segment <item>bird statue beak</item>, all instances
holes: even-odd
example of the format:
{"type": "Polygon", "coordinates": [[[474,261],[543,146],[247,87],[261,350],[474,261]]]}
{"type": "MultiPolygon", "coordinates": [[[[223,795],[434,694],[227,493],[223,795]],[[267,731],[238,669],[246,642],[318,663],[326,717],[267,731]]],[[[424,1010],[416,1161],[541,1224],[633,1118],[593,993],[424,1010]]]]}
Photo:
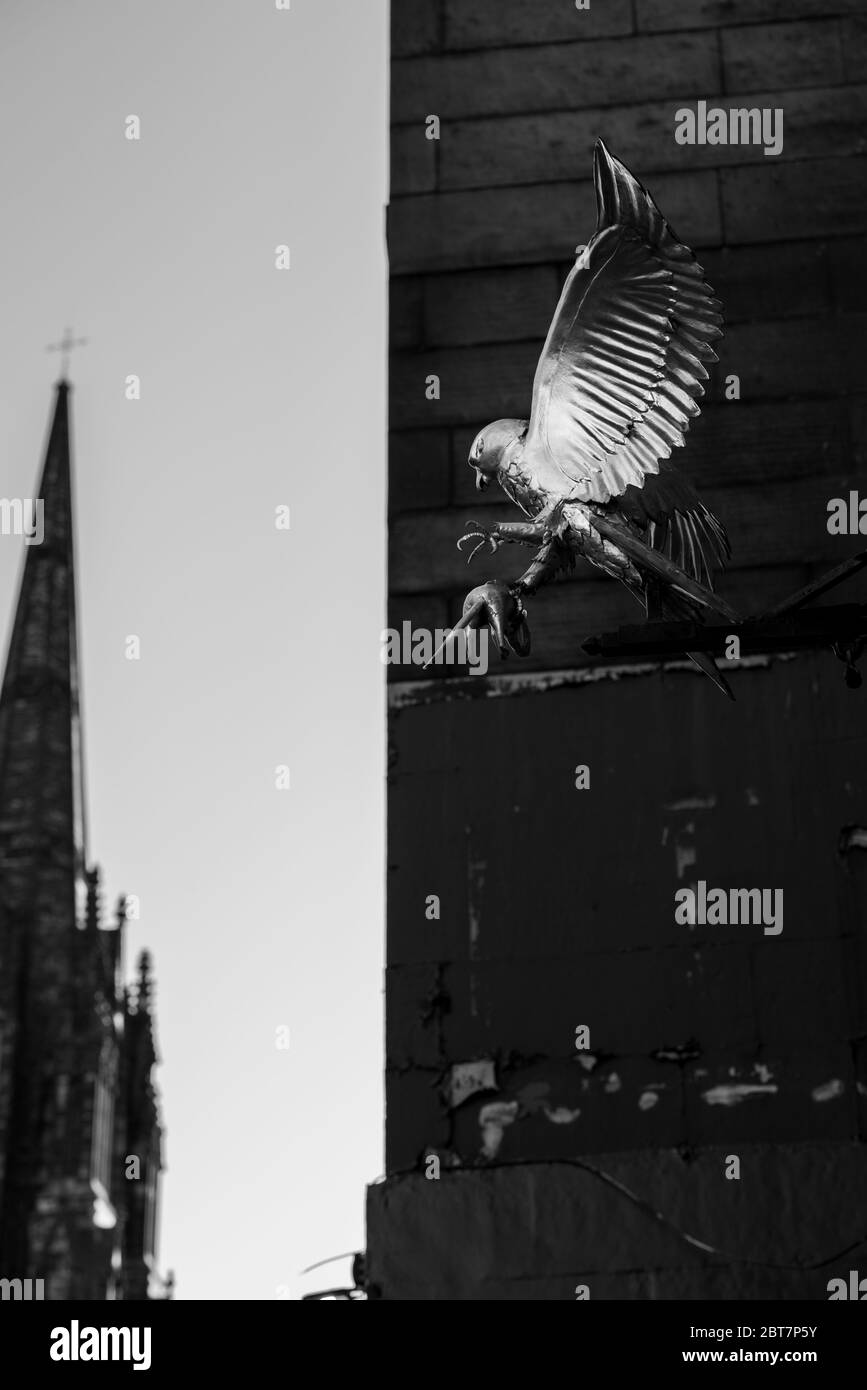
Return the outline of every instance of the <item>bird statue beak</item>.
{"type": "Polygon", "coordinates": [[[488,486],[489,480],[483,472],[478,468],[475,469],[476,477],[475,486],[477,491],[483,491],[488,486]]]}

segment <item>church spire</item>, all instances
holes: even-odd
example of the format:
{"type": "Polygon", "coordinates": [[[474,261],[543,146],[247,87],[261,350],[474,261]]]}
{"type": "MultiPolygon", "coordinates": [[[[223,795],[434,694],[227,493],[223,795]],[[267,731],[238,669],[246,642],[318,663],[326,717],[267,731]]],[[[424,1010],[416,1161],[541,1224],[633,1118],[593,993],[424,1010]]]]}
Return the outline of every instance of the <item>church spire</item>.
{"type": "Polygon", "coordinates": [[[74,550],[68,382],[57,382],[54,411],[37,498],[20,504],[25,534],[25,561],[0,698],[0,891],[6,908],[17,913],[42,898],[40,879],[47,863],[67,869],[69,884],[83,883],[87,851],[82,769],[74,568],[74,550]]]}
{"type": "Polygon", "coordinates": [[[114,930],[103,930],[100,875],[90,864],[86,844],[79,704],[68,381],[57,382],[54,408],[36,505],[18,503],[18,515],[25,515],[25,560],[0,697],[0,1238],[0,1279],[44,1278],[47,1299],[105,1300],[123,1289],[123,1297],[165,1296],[151,1280],[155,1252],[157,1199],[162,1157],[158,1102],[151,1075],[155,1061],[149,960],[139,966],[139,1011],[126,1011],[121,987],[124,901],[114,930]],[[119,1169],[119,1155],[140,1155],[146,1180],[128,1183],[119,1169]]]}

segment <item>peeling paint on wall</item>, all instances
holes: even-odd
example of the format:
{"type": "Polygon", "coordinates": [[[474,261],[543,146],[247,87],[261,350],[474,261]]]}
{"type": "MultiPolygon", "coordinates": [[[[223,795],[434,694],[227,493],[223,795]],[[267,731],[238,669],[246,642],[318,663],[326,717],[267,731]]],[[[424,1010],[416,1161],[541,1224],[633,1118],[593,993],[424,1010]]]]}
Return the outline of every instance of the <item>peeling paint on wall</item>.
{"type": "Polygon", "coordinates": [[[852,824],[844,826],[841,830],[838,845],[839,854],[844,855],[855,849],[867,850],[867,828],[852,824]]]}
{"type": "Polygon", "coordinates": [[[581,1113],[580,1107],[572,1110],[565,1107],[559,1107],[552,1109],[546,1106],[544,1113],[547,1119],[553,1123],[559,1125],[572,1123],[580,1117],[581,1113]]]}
{"type": "Polygon", "coordinates": [[[811,1095],[813,1101],[821,1103],[829,1101],[839,1097],[844,1094],[845,1088],[844,1083],[838,1079],[832,1079],[824,1083],[817,1086],[812,1090],[811,1095]]]}
{"type": "Polygon", "coordinates": [[[506,1102],[500,1101],[487,1104],[482,1107],[479,1116],[479,1122],[482,1133],[482,1151],[485,1157],[489,1159],[496,1157],[502,1142],[505,1128],[513,1123],[518,1114],[519,1106],[517,1101],[506,1102]]]}
{"type": "MultiPolygon", "coordinates": [[[[677,672],[700,679],[705,678],[690,661],[673,661],[662,663],[644,663],[613,666],[598,666],[514,675],[497,675],[478,678],[391,682],[387,693],[388,707],[392,711],[428,704],[478,698],[499,698],[526,694],[542,693],[561,688],[639,677],[667,672],[677,672]]],[[[776,663],[795,660],[800,654],[793,651],[765,655],[753,655],[729,663],[729,667],[741,670],[769,669],[776,663]]]]}
{"type": "Polygon", "coordinates": [[[765,1085],[754,1085],[743,1083],[721,1084],[702,1094],[702,1098],[710,1105],[734,1106],[750,1096],[774,1094],[778,1093],[778,1088],[775,1084],[765,1085]]]}
{"type": "Polygon", "coordinates": [[[496,1079],[495,1062],[490,1059],[480,1059],[473,1061],[453,1064],[449,1076],[447,1090],[448,1105],[450,1109],[457,1108],[471,1096],[479,1092],[500,1090],[496,1079]]]}

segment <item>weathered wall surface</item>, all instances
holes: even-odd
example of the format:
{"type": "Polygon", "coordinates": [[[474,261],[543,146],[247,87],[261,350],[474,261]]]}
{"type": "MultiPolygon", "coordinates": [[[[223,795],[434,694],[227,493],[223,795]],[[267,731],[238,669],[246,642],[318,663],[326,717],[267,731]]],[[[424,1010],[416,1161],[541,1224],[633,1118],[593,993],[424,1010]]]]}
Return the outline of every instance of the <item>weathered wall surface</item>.
{"type": "Polygon", "coordinates": [[[592,1159],[457,1172],[436,1185],[419,1175],[397,1178],[372,1190],[369,1228],[372,1263],[369,1276],[389,1298],[404,1300],[572,1300],[579,1290],[592,1300],[707,1299],[825,1299],[830,1278],[848,1279],[850,1269],[865,1264],[867,1220],[864,1153],[852,1147],[804,1144],[794,1147],[740,1146],[750,1182],[720,1182],[725,1151],[708,1148],[686,1160],[677,1153],[651,1151],[596,1155],[592,1159]]]}
{"type": "MultiPolygon", "coordinates": [[[[569,1298],[582,1280],[598,1298],[823,1297],[838,1253],[864,1239],[867,1105],[867,860],[845,828],[867,824],[864,694],[848,691],[830,653],[774,660],[732,673],[733,707],[696,673],[671,671],[590,680],[581,638],[640,616],[628,595],[587,569],[530,601],[534,656],[482,678],[392,688],[387,1003],[387,1181],[369,1192],[369,1276],[387,1298],[569,1298]],[[677,925],[674,892],[701,879],[710,886],[783,889],[784,927],[677,925]],[[575,789],[576,765],[590,766],[590,789],[575,789]],[[576,1051],[575,1028],[589,1026],[590,1048],[576,1051]],[[741,1159],[741,1179],[724,1176],[732,1155],[741,1159]],[[439,897],[439,919],[425,915],[430,895],[439,897]]],[[[394,6],[392,264],[391,621],[438,627],[455,619],[467,588],[492,574],[517,575],[527,560],[513,550],[485,560],[473,579],[453,546],[468,518],[515,519],[493,490],[476,495],[465,459],[470,438],[491,418],[527,414],[534,365],[574,246],[594,229],[590,155],[597,135],[647,183],[680,235],[694,246],[726,309],[727,329],[703,414],[678,461],[730,530],[735,554],[723,591],[746,611],[761,609],[865,543],[827,534],[827,500],[857,486],[864,431],[865,272],[864,21],[845,3],[606,1],[583,11],[555,0],[416,0],[394,6]],[[784,150],[777,159],[750,147],[677,146],[674,110],[696,102],[784,109],[784,150]],[[425,117],[441,119],[441,140],[425,140],[425,117]],[[739,376],[741,399],[724,399],[724,379],[739,376]],[[425,399],[425,378],[441,377],[441,399],[425,399]]]]}
{"type": "Polygon", "coordinates": [[[393,717],[395,760],[390,809],[393,848],[388,953],[388,1051],[395,1111],[388,1125],[390,1169],[410,1168],[429,1144],[476,1159],[484,1150],[484,1103],[469,1099],[452,1112],[443,1103],[439,1080],[454,1064],[480,1056],[497,1057],[498,1100],[517,1102],[518,1110],[487,1150],[503,1160],[748,1138],[867,1138],[867,1058],[857,1041],[867,1035],[867,854],[859,848],[840,853],[841,832],[867,816],[867,733],[862,696],[847,690],[831,655],[820,654],[733,676],[736,704],[727,703],[697,674],[668,672],[499,698],[456,700],[402,710],[393,717]],[[675,890],[702,879],[709,885],[783,888],[782,931],[760,925],[680,925],[675,920],[675,890]],[[589,1025],[591,1058],[575,1049],[575,1029],[589,1025]],[[590,789],[576,790],[574,768],[589,765],[590,789]],[[426,920],[425,899],[439,895],[441,920],[426,920]],[[745,1086],[742,1101],[724,1091],[745,1086]]]}

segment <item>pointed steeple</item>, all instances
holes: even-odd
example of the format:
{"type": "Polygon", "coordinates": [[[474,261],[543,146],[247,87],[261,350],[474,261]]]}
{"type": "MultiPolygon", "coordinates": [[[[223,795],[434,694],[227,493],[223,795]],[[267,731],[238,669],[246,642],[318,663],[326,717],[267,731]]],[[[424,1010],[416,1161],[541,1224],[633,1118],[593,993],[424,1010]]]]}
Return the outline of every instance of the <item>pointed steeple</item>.
{"type": "Polygon", "coordinates": [[[3,1272],[34,1266],[40,1216],[37,1203],[40,1187],[58,1201],[73,1121],[83,1120],[79,1058],[87,948],[94,934],[86,929],[87,880],[79,714],[68,382],[58,382],[52,421],[37,498],[19,508],[25,525],[25,559],[0,696],[0,1021],[7,1085],[0,1100],[0,1130],[4,1145],[0,1221],[0,1264],[3,1272]]]}
{"type": "Polygon", "coordinates": [[[31,534],[25,534],[25,563],[0,696],[0,906],[13,913],[31,913],[44,892],[40,880],[47,864],[56,890],[58,869],[64,869],[69,887],[83,881],[87,853],[83,788],[78,676],[68,382],[57,383],[54,412],[37,498],[22,510],[31,534]]]}
{"type": "MultiPolygon", "coordinates": [[[[79,703],[68,382],[59,381],[32,527],[25,534],[25,560],[0,699],[0,1278],[45,1278],[46,1298],[102,1300],[123,1288],[127,1297],[147,1298],[151,1287],[162,1136],[152,1070],[156,1060],[149,957],[140,962],[136,1010],[129,1010],[122,984],[125,899],[118,905],[116,929],[104,929],[100,874],[87,855],[79,703]],[[120,1157],[140,1154],[147,1181],[127,1183],[120,1173],[120,1157]]],[[[17,511],[31,521],[31,508],[17,511]]]]}

